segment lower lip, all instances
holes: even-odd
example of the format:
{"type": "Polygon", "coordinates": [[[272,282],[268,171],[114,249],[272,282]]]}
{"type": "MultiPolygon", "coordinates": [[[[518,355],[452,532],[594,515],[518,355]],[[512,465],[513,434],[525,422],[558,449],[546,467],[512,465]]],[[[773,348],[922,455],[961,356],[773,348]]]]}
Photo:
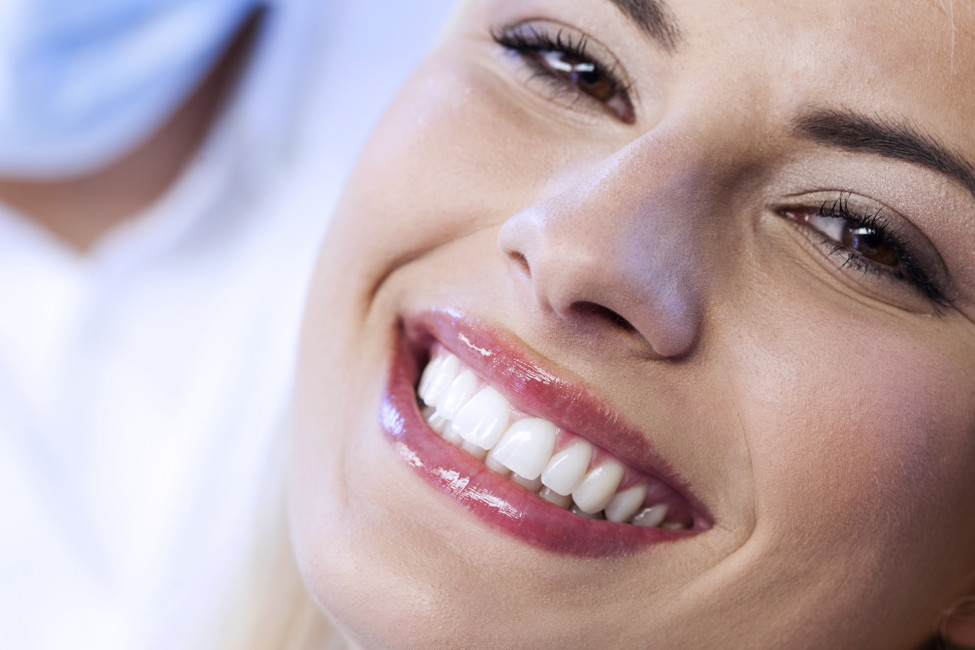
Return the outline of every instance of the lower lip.
{"type": "Polygon", "coordinates": [[[439,437],[428,427],[417,406],[414,387],[418,374],[416,363],[400,336],[381,408],[381,423],[386,436],[404,461],[431,485],[461,505],[491,527],[544,550],[571,556],[586,557],[609,557],[630,554],[651,545],[682,539],[688,537],[689,531],[672,531],[586,519],[553,505],[493,472],[462,450],[439,437]]]}

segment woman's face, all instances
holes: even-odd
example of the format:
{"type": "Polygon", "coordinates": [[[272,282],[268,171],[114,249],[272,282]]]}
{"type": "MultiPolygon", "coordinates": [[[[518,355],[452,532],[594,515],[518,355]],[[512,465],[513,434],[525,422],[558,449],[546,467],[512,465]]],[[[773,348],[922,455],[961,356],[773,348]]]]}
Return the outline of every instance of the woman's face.
{"type": "Polygon", "coordinates": [[[940,613],[970,590],[975,564],[975,172],[975,13],[965,3],[866,0],[670,0],[482,0],[401,91],[354,171],[321,255],[306,318],[298,386],[292,515],[298,557],[315,598],[364,645],[419,647],[910,647],[935,633],[940,613]],[[610,512],[619,522],[586,518],[549,501],[568,503],[554,484],[584,510],[610,512]],[[482,441],[499,472],[450,440],[482,441]],[[521,486],[501,466],[515,467],[528,484],[542,470],[544,498],[521,486]],[[431,358],[437,360],[421,404],[414,389],[431,358]],[[447,440],[424,421],[423,405],[434,406],[447,440]]]}

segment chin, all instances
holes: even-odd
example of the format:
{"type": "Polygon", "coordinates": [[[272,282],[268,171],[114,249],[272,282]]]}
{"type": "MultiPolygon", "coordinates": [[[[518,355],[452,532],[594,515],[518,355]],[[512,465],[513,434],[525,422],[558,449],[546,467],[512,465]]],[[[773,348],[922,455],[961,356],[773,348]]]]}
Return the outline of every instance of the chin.
{"type": "MultiPolygon", "coordinates": [[[[615,582],[610,570],[593,582],[593,562],[606,564],[658,557],[672,566],[680,545],[711,529],[714,521],[705,503],[644,434],[577,377],[557,369],[509,332],[459,308],[426,304],[421,308],[379,308],[383,316],[355,329],[368,346],[310,346],[320,354],[301,371],[296,409],[297,448],[292,486],[293,529],[303,573],[319,604],[367,647],[446,645],[453,646],[477,627],[495,644],[510,636],[513,628],[492,622],[488,610],[524,625],[518,634],[545,643],[562,636],[576,640],[581,631],[567,631],[563,623],[566,609],[597,610],[604,606],[579,602],[578,584],[583,580],[605,588],[615,582]],[[552,601],[528,614],[519,602],[547,593],[552,601]],[[335,363],[342,373],[315,373],[335,363]]],[[[618,616],[625,617],[627,608],[614,607],[618,616]]],[[[314,339],[336,340],[333,332],[314,339]]],[[[607,638],[604,629],[592,641],[607,638]]]]}

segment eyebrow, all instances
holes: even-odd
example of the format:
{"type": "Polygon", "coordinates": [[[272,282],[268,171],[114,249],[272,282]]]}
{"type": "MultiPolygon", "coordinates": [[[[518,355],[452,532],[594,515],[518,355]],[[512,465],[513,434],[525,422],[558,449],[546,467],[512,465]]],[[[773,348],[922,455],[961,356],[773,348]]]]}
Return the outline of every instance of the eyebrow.
{"type": "Polygon", "coordinates": [[[873,154],[922,166],[950,177],[962,183],[975,196],[975,166],[961,155],[951,150],[933,136],[921,132],[911,126],[884,119],[873,118],[850,111],[832,109],[815,111],[801,115],[794,120],[794,126],[799,135],[807,139],[855,153],[873,154]]]}
{"type": "Polygon", "coordinates": [[[618,9],[636,23],[651,39],[655,41],[669,53],[675,52],[682,38],[680,30],[673,12],[664,0],[610,0],[618,9]]]}
{"type": "MultiPolygon", "coordinates": [[[[963,156],[951,150],[933,136],[923,133],[911,126],[884,119],[873,118],[847,110],[826,109],[802,114],[794,120],[794,127],[799,134],[807,139],[856,153],[868,153],[919,165],[948,176],[960,182],[975,196],[975,166],[963,156]]],[[[667,52],[673,54],[683,38],[675,16],[665,0],[610,0],[620,11],[631,19],[653,40],[667,52]]]]}

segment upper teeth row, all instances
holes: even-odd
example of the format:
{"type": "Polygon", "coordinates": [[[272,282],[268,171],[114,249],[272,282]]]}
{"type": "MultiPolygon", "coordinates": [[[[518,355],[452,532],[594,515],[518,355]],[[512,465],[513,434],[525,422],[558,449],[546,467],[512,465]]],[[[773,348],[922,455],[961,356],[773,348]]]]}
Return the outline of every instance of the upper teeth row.
{"type": "Polygon", "coordinates": [[[498,391],[481,380],[455,356],[438,346],[419,383],[417,393],[422,403],[424,415],[433,430],[449,441],[463,448],[498,473],[510,476],[516,482],[550,502],[586,517],[594,517],[652,527],[679,528],[679,524],[665,522],[668,506],[662,503],[645,507],[649,484],[640,483],[618,490],[626,471],[618,461],[606,460],[590,468],[595,448],[581,437],[556,453],[557,425],[545,419],[533,417],[517,417],[506,398],[498,391]]]}

